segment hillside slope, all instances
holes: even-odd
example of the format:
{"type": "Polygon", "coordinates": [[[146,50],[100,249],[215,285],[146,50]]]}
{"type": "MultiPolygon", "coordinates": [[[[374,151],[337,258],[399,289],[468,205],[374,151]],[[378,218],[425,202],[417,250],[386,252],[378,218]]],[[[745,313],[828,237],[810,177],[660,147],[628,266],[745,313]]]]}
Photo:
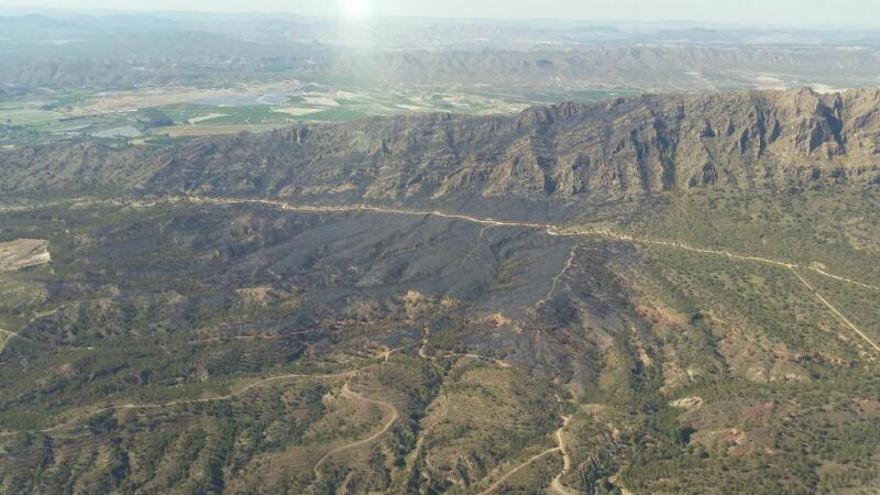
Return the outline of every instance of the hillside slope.
{"type": "Polygon", "coordinates": [[[512,117],[464,117],[445,114],[372,119],[347,124],[302,126],[265,134],[201,139],[163,147],[113,149],[91,141],[60,147],[19,148],[0,154],[0,189],[5,196],[120,191],[156,194],[184,193],[377,200],[408,202],[484,198],[577,201],[651,195],[665,191],[707,187],[746,190],[804,188],[837,181],[864,185],[880,183],[880,90],[868,89],[823,96],[808,90],[697,96],[647,96],[594,105],[565,104],[534,108],[512,117]]]}
{"type": "Polygon", "coordinates": [[[341,125],[301,126],[268,134],[178,141],[163,147],[114,147],[98,142],[5,150],[0,156],[0,246],[10,253],[0,283],[0,493],[442,493],[472,495],[488,493],[877,493],[880,488],[880,316],[880,113],[880,91],[862,90],[832,96],[806,91],[640,98],[590,106],[562,104],[509,117],[471,118],[443,115],[375,119],[341,125]]]}

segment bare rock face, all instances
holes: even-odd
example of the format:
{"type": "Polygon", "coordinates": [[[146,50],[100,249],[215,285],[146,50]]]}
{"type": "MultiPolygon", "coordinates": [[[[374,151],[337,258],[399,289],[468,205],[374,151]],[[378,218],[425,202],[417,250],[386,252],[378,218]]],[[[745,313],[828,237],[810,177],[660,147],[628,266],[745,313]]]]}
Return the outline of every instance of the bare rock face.
{"type": "Polygon", "coordinates": [[[302,126],[266,134],[201,139],[160,149],[107,149],[91,143],[10,151],[0,158],[0,191],[10,194],[64,190],[124,189],[159,194],[250,194],[355,200],[406,201],[419,198],[437,200],[450,197],[558,200],[635,197],[691,188],[784,189],[834,182],[867,185],[880,183],[880,90],[869,89],[826,95],[803,89],[777,92],[751,92],[688,96],[646,96],[591,105],[569,103],[529,109],[517,116],[469,117],[442,114],[369,119],[345,124],[302,126]]]}
{"type": "Polygon", "coordinates": [[[46,264],[52,261],[48,249],[49,241],[32,239],[18,239],[13,241],[0,243],[0,272],[5,271],[13,271],[46,264]]]}

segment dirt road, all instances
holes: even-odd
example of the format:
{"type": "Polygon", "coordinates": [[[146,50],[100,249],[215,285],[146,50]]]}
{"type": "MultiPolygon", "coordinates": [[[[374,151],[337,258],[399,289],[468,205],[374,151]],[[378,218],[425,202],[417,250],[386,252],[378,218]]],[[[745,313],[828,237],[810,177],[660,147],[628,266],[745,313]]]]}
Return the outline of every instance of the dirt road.
{"type": "Polygon", "coordinates": [[[387,412],[391,411],[390,418],[384,425],[382,429],[366,438],[352,442],[330,450],[323,455],[315,465],[313,469],[314,476],[316,481],[320,481],[321,477],[321,467],[330,457],[338,453],[371,443],[387,433],[398,419],[399,413],[396,407],[390,403],[383,401],[367,398],[358,393],[351,391],[347,382],[343,387],[341,395],[343,397],[375,405],[387,412]]]}

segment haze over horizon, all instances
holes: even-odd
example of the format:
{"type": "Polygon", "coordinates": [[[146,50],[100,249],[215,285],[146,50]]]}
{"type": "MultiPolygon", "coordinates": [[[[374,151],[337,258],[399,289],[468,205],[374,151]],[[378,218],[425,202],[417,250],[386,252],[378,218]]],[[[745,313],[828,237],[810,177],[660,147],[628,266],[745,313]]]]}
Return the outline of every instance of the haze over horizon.
{"type": "Polygon", "coordinates": [[[38,12],[49,9],[173,12],[288,12],[296,14],[320,16],[367,17],[488,18],[521,20],[534,19],[550,19],[580,21],[641,21],[664,22],[685,21],[711,23],[803,27],[827,26],[880,27],[880,10],[872,9],[869,0],[841,0],[832,9],[823,0],[782,0],[771,2],[757,0],[696,2],[685,0],[622,0],[614,2],[590,0],[529,0],[518,3],[515,10],[502,0],[451,0],[441,3],[424,0],[346,0],[229,0],[221,3],[204,0],[136,0],[132,1],[108,0],[41,0],[37,6],[31,0],[0,0],[0,9],[13,9],[20,12],[38,12]]]}

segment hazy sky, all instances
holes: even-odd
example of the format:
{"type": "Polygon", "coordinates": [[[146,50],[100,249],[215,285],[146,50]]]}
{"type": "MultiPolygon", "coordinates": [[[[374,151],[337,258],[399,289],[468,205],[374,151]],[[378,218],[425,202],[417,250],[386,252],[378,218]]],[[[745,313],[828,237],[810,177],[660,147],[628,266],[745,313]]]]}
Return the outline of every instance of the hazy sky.
{"type": "Polygon", "coordinates": [[[642,21],[687,20],[774,25],[839,25],[880,27],[880,0],[0,0],[0,7],[18,7],[36,10],[36,6],[76,8],[128,10],[205,11],[284,11],[313,15],[337,15],[454,17],[539,18],[592,20],[637,20],[642,21]]]}

